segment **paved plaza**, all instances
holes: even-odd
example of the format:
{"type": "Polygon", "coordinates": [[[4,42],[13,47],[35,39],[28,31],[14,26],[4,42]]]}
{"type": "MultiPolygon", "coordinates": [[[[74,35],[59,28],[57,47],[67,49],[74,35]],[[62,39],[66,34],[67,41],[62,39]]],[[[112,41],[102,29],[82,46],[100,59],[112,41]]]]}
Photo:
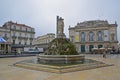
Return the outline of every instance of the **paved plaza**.
{"type": "Polygon", "coordinates": [[[86,56],[86,58],[87,58],[96,60],[104,62],[110,64],[115,64],[112,66],[104,67],[100,68],[92,69],[80,71],[67,73],[61,74],[52,73],[40,71],[33,70],[21,68],[13,66],[14,63],[19,61],[24,60],[35,58],[37,57],[33,56],[35,57],[22,57],[6,58],[0,58],[0,80],[120,80],[120,55],[107,55],[107,57],[105,58],[102,57],[102,55],[98,55],[92,54],[94,55],[89,54],[84,56],[86,56]]]}

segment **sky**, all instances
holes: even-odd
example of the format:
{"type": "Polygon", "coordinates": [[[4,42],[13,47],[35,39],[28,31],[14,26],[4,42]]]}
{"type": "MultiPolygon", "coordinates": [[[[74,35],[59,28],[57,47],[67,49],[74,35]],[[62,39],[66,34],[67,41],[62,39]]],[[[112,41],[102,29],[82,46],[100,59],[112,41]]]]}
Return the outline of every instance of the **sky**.
{"type": "Polygon", "coordinates": [[[119,29],[120,23],[120,0],[0,0],[0,26],[2,26],[5,22],[10,21],[16,22],[21,24],[25,24],[34,28],[35,28],[35,33],[36,31],[35,37],[47,34],[48,33],[55,33],[56,35],[56,17],[57,15],[63,18],[64,18],[64,22],[65,26],[64,31],[68,38],[69,33],[68,29],[70,24],[71,27],[73,27],[79,22],[81,22],[91,20],[106,20],[111,24],[117,22],[118,26],[118,41],[120,41],[120,35],[119,37],[120,31],[120,27],[119,29]]]}

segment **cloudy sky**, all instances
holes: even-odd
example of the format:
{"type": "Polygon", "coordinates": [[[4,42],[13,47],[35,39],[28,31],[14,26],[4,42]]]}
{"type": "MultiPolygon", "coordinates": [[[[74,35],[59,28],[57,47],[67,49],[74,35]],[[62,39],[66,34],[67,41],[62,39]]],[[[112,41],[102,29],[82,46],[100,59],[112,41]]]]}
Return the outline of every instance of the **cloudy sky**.
{"type": "MultiPolygon", "coordinates": [[[[120,33],[120,27],[119,29],[120,23],[120,0],[0,0],[0,26],[1,26],[6,22],[11,20],[12,21],[19,23],[28,25],[34,27],[36,31],[36,37],[48,33],[56,33],[56,16],[59,15],[59,16],[64,18],[65,28],[65,32],[68,37],[68,29],[69,25],[72,26],[74,26],[79,22],[90,20],[108,20],[109,23],[115,23],[116,20],[118,24],[118,33],[119,35],[120,33]]],[[[118,34],[118,40],[120,41],[120,38],[118,34]]]]}

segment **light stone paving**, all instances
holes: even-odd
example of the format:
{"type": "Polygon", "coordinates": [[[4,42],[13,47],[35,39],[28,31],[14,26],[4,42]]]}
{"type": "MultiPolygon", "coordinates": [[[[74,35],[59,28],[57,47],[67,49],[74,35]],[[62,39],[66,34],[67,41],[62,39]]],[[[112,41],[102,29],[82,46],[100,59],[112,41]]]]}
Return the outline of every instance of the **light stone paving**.
{"type": "Polygon", "coordinates": [[[109,56],[108,54],[107,58],[103,58],[102,55],[86,55],[86,58],[97,60],[107,63],[114,64],[114,66],[111,66],[99,68],[87,70],[80,71],[67,73],[62,74],[58,74],[46,72],[33,70],[26,69],[13,66],[11,65],[14,64],[16,62],[23,60],[25,60],[34,58],[36,57],[24,57],[8,58],[0,58],[0,80],[120,80],[120,55],[111,55],[113,56],[112,58],[110,54],[109,56]]]}

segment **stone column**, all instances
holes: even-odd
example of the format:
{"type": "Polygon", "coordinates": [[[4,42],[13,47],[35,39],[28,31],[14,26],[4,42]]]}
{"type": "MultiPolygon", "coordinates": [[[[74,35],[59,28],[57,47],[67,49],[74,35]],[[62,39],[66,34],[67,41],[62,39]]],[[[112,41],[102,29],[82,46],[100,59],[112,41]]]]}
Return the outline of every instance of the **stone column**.
{"type": "Polygon", "coordinates": [[[57,38],[65,38],[64,29],[64,18],[63,20],[60,16],[60,19],[58,15],[57,18],[57,33],[56,31],[57,38]]]}

